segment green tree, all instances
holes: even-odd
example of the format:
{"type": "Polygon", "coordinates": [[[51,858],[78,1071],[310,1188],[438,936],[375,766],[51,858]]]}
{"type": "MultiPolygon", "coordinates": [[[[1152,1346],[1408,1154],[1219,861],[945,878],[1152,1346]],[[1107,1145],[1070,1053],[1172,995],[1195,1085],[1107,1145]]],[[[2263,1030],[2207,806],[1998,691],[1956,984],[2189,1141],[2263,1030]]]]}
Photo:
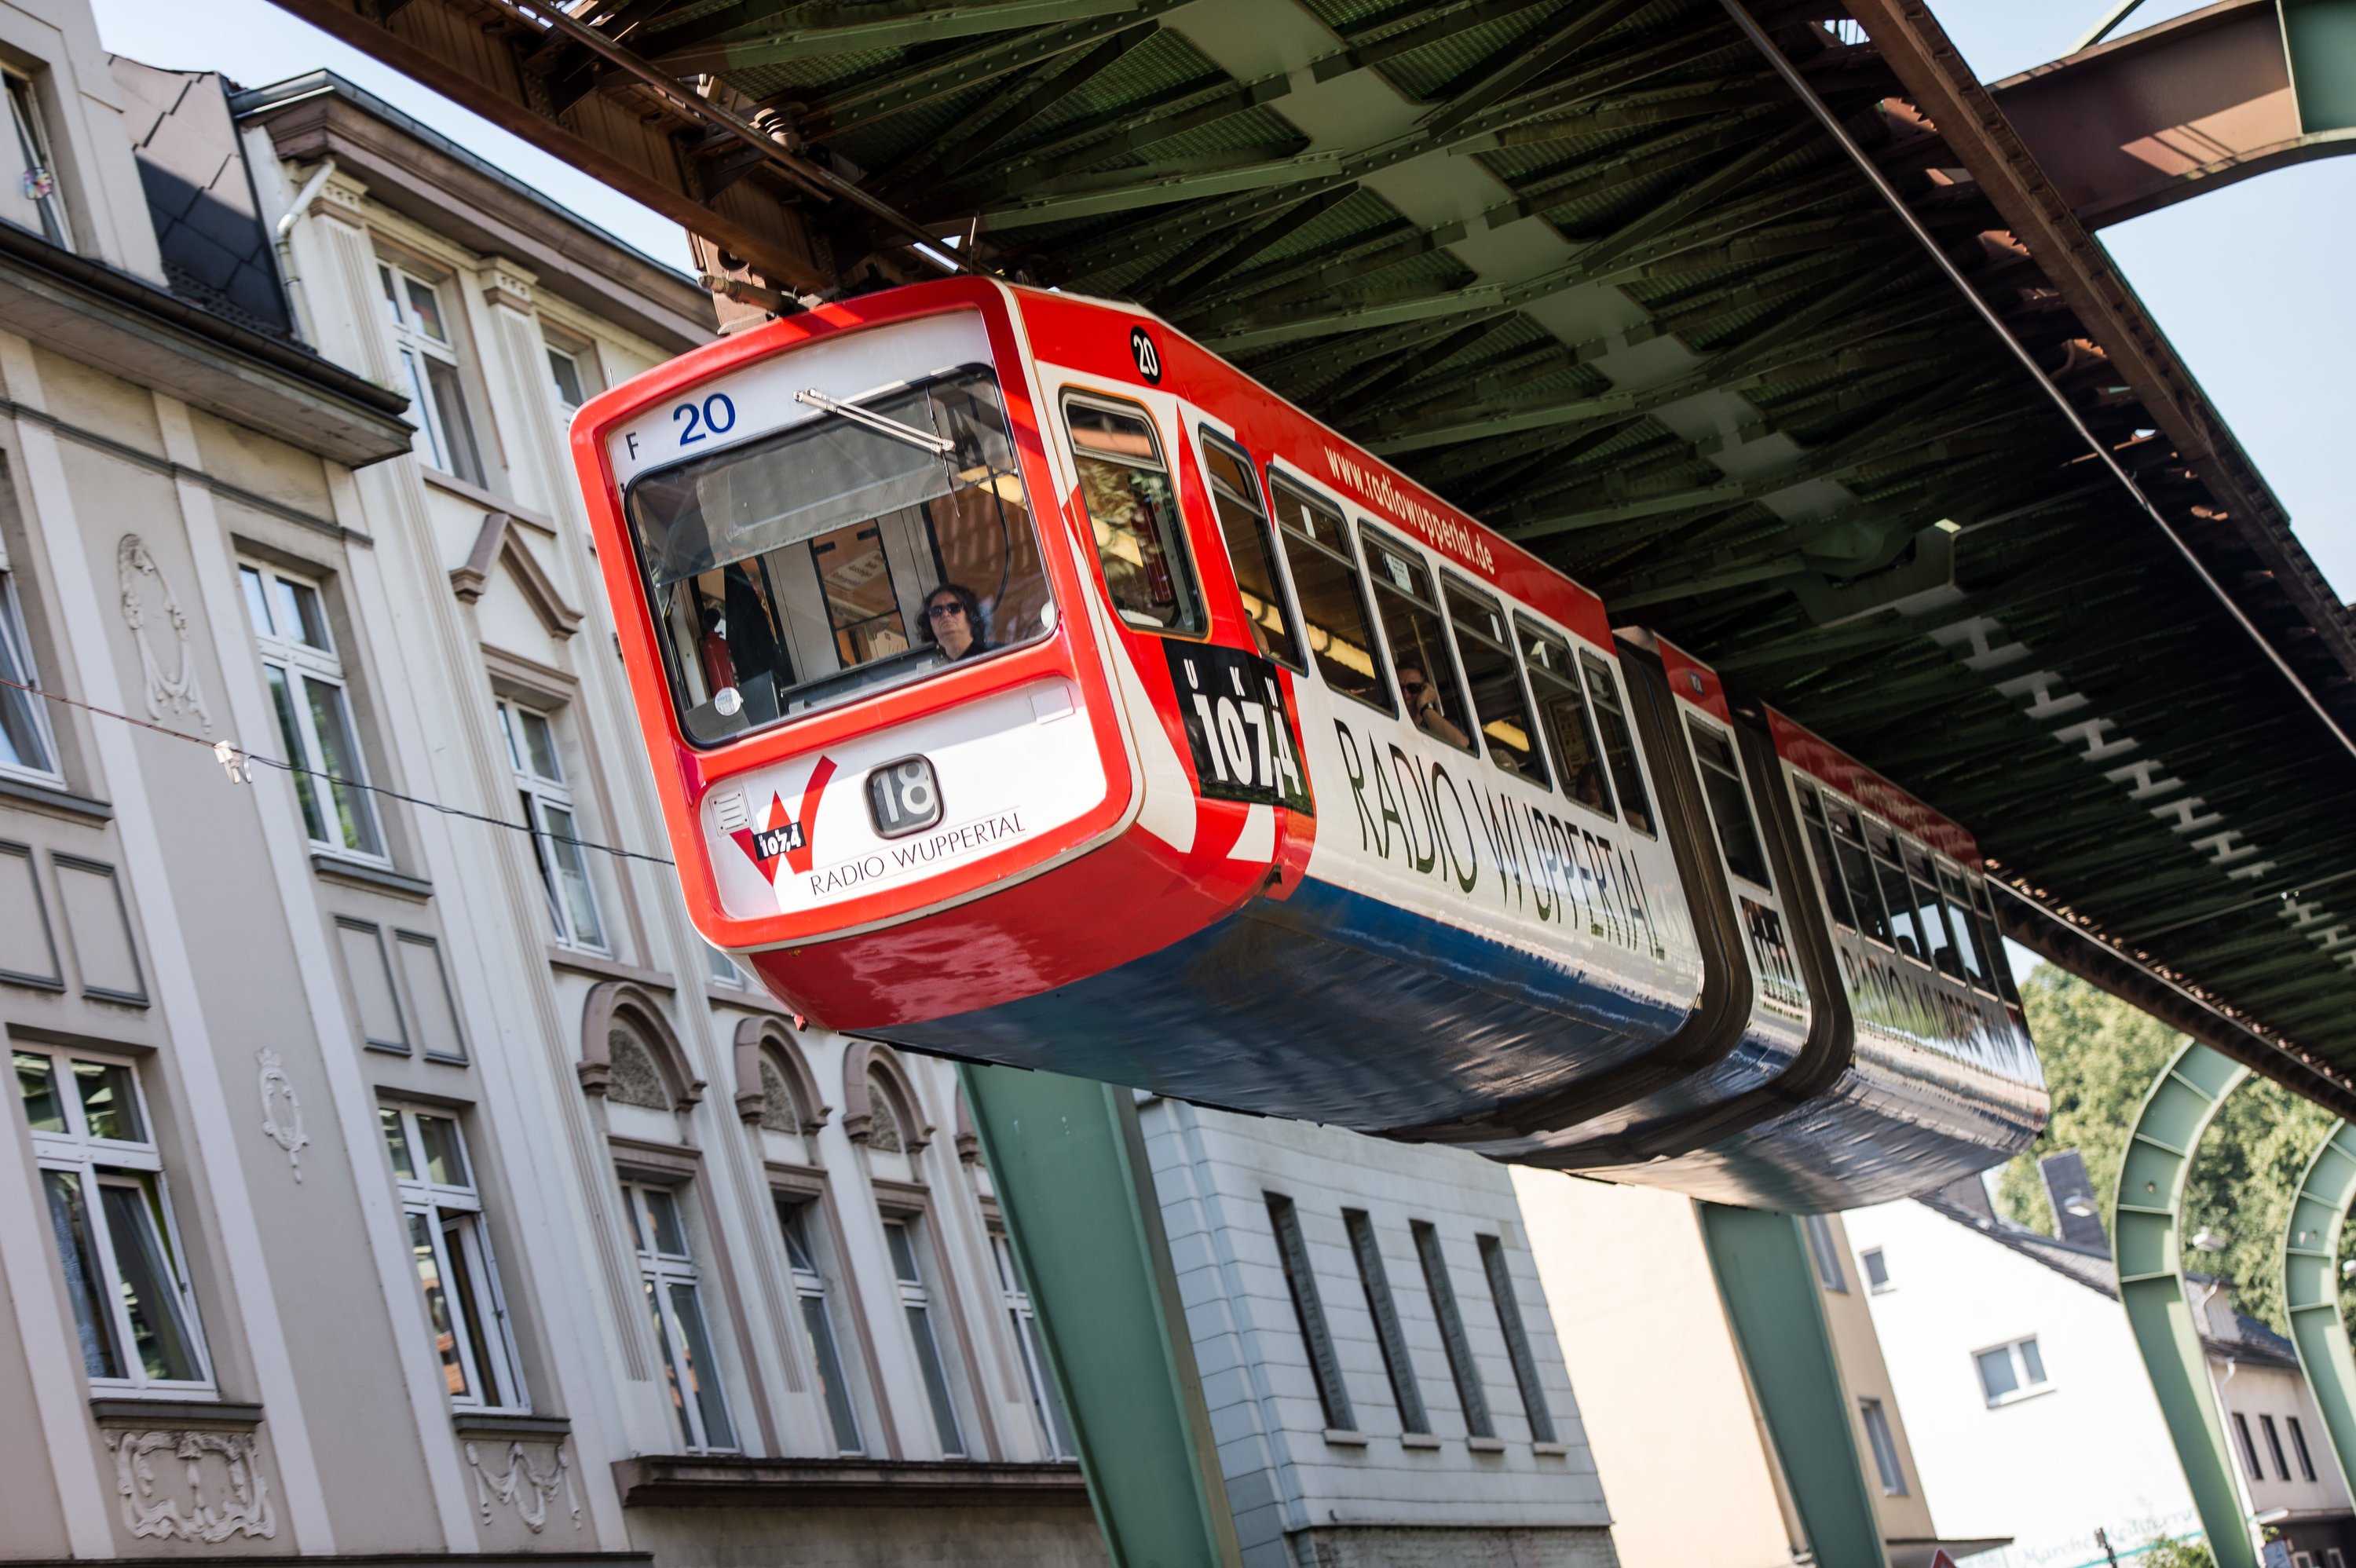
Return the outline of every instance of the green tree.
{"type": "MultiPolygon", "coordinates": [[[[2022,986],[2024,1008],[2047,1077],[2053,1110],[2047,1128],[2031,1148],[2005,1167],[1998,1181],[1998,1211],[2021,1224],[2052,1234],[2056,1229],[2036,1163],[2047,1154],[2076,1147],[2082,1153],[2106,1227],[2126,1143],[2144,1099],[2160,1071],[2183,1045],[2184,1037],[2147,1014],[2051,965],[2040,965],[2022,986]]],[[[2310,1155],[2332,1125],[2330,1114],[2266,1080],[2253,1077],[2227,1098],[2201,1144],[2188,1178],[2184,1221],[2186,1240],[2206,1229],[2224,1240],[2221,1252],[2187,1253],[2188,1267],[2230,1279],[2240,1309],[2280,1330],[2286,1327],[2281,1301],[2280,1245],[2290,1201],[2310,1155]]]]}

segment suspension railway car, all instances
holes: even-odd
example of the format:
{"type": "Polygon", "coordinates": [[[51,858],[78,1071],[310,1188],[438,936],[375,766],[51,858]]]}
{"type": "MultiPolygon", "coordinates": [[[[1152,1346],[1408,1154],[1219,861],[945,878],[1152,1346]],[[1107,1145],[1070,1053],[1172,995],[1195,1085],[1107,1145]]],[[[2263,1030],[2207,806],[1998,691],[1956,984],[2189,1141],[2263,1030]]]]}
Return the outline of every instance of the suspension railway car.
{"type": "Polygon", "coordinates": [[[1601,601],[1149,316],[1108,304],[960,277],[821,306],[694,351],[594,400],[575,417],[573,443],[687,901],[701,930],[809,1020],[912,1048],[1084,1075],[1233,1108],[1319,1121],[1787,1211],[1840,1208],[1930,1189],[2024,1147],[2046,1104],[1967,833],[1773,712],[1738,713],[1712,672],[1662,639],[1611,626],[1601,601]]]}

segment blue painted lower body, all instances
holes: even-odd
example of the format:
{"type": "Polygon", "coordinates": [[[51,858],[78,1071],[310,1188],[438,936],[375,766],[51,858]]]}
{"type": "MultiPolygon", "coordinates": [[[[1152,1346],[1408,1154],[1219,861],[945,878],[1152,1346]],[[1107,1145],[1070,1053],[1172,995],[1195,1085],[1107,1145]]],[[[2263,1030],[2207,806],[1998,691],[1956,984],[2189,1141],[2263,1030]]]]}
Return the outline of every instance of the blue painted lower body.
{"type": "Polygon", "coordinates": [[[1226,1108],[1293,1115],[1374,1132],[1455,1120],[1574,1084],[1655,1050],[1687,1019],[1686,1002],[1641,995],[1601,977],[1313,879],[1283,901],[1258,900],[1186,941],[1075,985],[975,1012],[873,1031],[895,1044],[1119,1083],[1226,1108]]]}

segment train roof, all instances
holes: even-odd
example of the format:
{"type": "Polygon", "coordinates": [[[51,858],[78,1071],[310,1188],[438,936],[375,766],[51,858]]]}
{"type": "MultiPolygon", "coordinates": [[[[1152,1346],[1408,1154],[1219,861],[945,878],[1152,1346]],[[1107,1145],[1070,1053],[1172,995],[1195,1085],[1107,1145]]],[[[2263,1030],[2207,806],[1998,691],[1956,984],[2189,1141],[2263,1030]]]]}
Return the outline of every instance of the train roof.
{"type": "Polygon", "coordinates": [[[1762,706],[1779,755],[1794,767],[1958,861],[1976,870],[1983,869],[1975,837],[1965,828],[1773,708],[1762,706]]]}

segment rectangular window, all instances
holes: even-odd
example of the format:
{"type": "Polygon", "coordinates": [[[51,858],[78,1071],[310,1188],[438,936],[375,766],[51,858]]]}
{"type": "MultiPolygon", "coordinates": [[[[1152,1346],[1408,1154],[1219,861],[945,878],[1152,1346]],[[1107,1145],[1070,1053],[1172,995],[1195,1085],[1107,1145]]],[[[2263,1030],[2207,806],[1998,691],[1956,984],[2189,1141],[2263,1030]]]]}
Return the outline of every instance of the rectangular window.
{"type": "Polygon", "coordinates": [[[1270,489],[1310,652],[1321,677],[1333,690],[1386,712],[1394,711],[1387,683],[1377,667],[1378,652],[1361,573],[1341,514],[1272,476],[1270,489]]]}
{"type": "Polygon", "coordinates": [[[1974,912],[1983,951],[1996,987],[2003,999],[2016,1007],[2020,1006],[2020,999],[1996,921],[1990,894],[1985,880],[1976,875],[1968,880],[1975,901],[1974,912]]]}
{"type": "Polygon", "coordinates": [[[838,1452],[848,1455],[864,1453],[863,1440],[831,1319],[829,1291],[821,1266],[819,1236],[823,1225],[815,1200],[777,1196],[776,1204],[787,1253],[804,1332],[838,1452]]]}
{"type": "Polygon", "coordinates": [[[607,949],[597,897],[553,723],[549,716],[508,700],[498,702],[497,713],[549,905],[557,939],[562,944],[602,952],[607,949]]]}
{"type": "Polygon", "coordinates": [[[19,1046],[12,1051],[13,1064],[86,1370],[93,1391],[207,1392],[211,1378],[166,1183],[134,1069],[123,1061],[19,1046]]]}
{"type": "Polygon", "coordinates": [[[1839,876],[1857,930],[1869,938],[1885,944],[1895,945],[1886,917],[1859,816],[1848,806],[1827,799],[1825,805],[1839,876]]]}
{"type": "Polygon", "coordinates": [[[2319,1478],[2300,1421],[2296,1415],[2286,1417],[2293,1449],[2303,1478],[2311,1483],[2319,1478]]]}
{"type": "Polygon", "coordinates": [[[1773,885],[1734,746],[1730,735],[1688,715],[1687,724],[1699,767],[1700,780],[1728,869],[1737,877],[1771,891],[1773,885]]]}
{"type": "Polygon", "coordinates": [[[1872,1453],[1883,1495],[1894,1497],[1906,1496],[1908,1492],[1892,1431],[1881,1400],[1869,1398],[1859,1400],[1860,1409],[1869,1445],[1872,1453]]]}
{"type": "Polygon", "coordinates": [[[680,1191],[648,1183],[624,1181],[622,1188],[651,1327],[660,1351],[667,1388],[686,1452],[728,1452],[739,1447],[701,1301],[700,1273],[692,1255],[680,1191]]]}
{"type": "Polygon", "coordinates": [[[2049,1384],[2038,1339],[2034,1336],[1973,1354],[1987,1404],[1993,1407],[2042,1392],[2049,1384]]]}
{"type": "Polygon", "coordinates": [[[1004,1234],[993,1232],[991,1238],[1003,1299],[1032,1395],[1033,1408],[1049,1452],[1059,1459],[1077,1457],[1076,1440],[1050,1362],[1037,1316],[1022,1281],[1009,1239],[1004,1234]]]}
{"type": "Polygon", "coordinates": [[[594,389],[594,381],[586,366],[586,355],[548,344],[546,349],[552,386],[559,406],[568,415],[580,407],[594,389]]]}
{"type": "Polygon", "coordinates": [[[455,348],[436,285],[390,262],[379,262],[380,280],[402,381],[402,389],[412,399],[407,417],[418,430],[418,455],[436,468],[478,486],[487,483],[468,410],[455,348]]]}
{"type": "Polygon", "coordinates": [[[318,586],[276,569],[241,561],[238,573],[287,762],[297,771],[292,776],[308,837],[316,845],[336,853],[383,859],[383,842],[350,712],[347,688],[318,586]]]}
{"type": "Polygon", "coordinates": [[[1152,421],[1141,407],[1067,398],[1064,407],[1085,508],[1089,517],[1112,606],[1126,625],[1151,632],[1199,633],[1205,624],[1182,516],[1152,421]]]}
{"type": "Polygon", "coordinates": [[[1489,759],[1505,772],[1547,788],[1549,784],[1547,767],[1534,737],[1529,708],[1515,651],[1515,637],[1505,615],[1495,599],[1449,578],[1442,578],[1445,603],[1476,720],[1486,740],[1489,759]]]}
{"type": "Polygon", "coordinates": [[[1385,1368],[1405,1433],[1429,1433],[1430,1426],[1388,1280],[1378,1241],[1365,1211],[1344,1209],[1342,1213],[1369,1311],[1373,1318],[1385,1368]]]}
{"type": "Polygon", "coordinates": [[[1912,888],[1899,861],[1899,838],[1892,830],[1868,818],[1865,825],[1866,840],[1870,851],[1872,868],[1888,917],[1894,945],[1907,956],[1924,961],[1927,948],[1914,916],[1915,904],[1912,888]]]}
{"type": "Polygon", "coordinates": [[[71,250],[73,240],[35,86],[29,79],[9,72],[4,75],[17,175],[0,192],[0,218],[40,235],[52,245],[71,250]]]}
{"type": "Polygon", "coordinates": [[[1408,717],[1419,730],[1451,746],[1471,752],[1478,750],[1471,737],[1472,721],[1451,653],[1448,649],[1429,574],[1422,561],[1405,547],[1362,528],[1367,569],[1375,588],[1375,602],[1408,717]]]}
{"type": "Polygon", "coordinates": [[[1556,774],[1562,780],[1565,793],[1574,801],[1610,818],[1615,815],[1603,754],[1578,669],[1566,639],[1516,615],[1515,630],[1537,709],[1539,727],[1546,738],[1556,774]]]}
{"type": "Polygon", "coordinates": [[[1494,1431],[1486,1396],[1474,1360],[1437,1228],[1425,1221],[1411,1221],[1410,1228],[1426,1285],[1440,1327],[1450,1369],[1465,1420],[1468,1436],[1494,1437],[1494,1431]]]}
{"type": "Polygon", "coordinates": [[[963,1457],[966,1450],[946,1366],[930,1316],[930,1291],[919,1258],[914,1220],[885,1220],[884,1227],[903,1307],[942,1449],[946,1456],[963,1457]]]}
{"type": "Polygon", "coordinates": [[[1519,1304],[1518,1295],[1500,1237],[1482,1233],[1476,1239],[1494,1304],[1522,1399],[1533,1442],[1556,1443],[1557,1435],[1519,1304]]]}
{"type": "Polygon", "coordinates": [[[391,1157],[413,1261],[446,1391],[459,1407],[520,1410],[529,1408],[478,1195],[459,1123],[447,1115],[388,1105],[380,1107],[380,1126],[391,1157]]]}
{"type": "Polygon", "coordinates": [[[1901,839],[1901,859],[1908,872],[1915,925],[1925,944],[1922,956],[1936,969],[1953,977],[1961,978],[1961,969],[1947,926],[1945,914],[1937,891],[1936,875],[1929,853],[1911,839],[1901,839]]]}
{"type": "Polygon", "coordinates": [[[1615,679],[1606,662],[1581,649],[1580,658],[1624,819],[1632,828],[1648,837],[1655,837],[1655,827],[1633,731],[1615,679]]]}
{"type": "Polygon", "coordinates": [[[1809,849],[1811,862],[1827,911],[1836,925],[1844,930],[1856,931],[1857,924],[1840,873],[1832,838],[1819,795],[1813,786],[1801,783],[1796,789],[1799,815],[1809,849]]]}
{"type": "Polygon", "coordinates": [[[1256,646],[1262,655],[1297,672],[1304,671],[1295,631],[1280,584],[1270,528],[1248,457],[1230,443],[1198,427],[1213,503],[1256,646]]]}
{"type": "Polygon", "coordinates": [[[1293,1200],[1281,1195],[1268,1192],[1265,1196],[1279,1255],[1328,1429],[1355,1431],[1355,1418],[1328,1328],[1293,1200]]]}
{"type": "Polygon", "coordinates": [[[1953,941],[1956,962],[1961,965],[1959,976],[1967,980],[1974,987],[1988,993],[1993,991],[1970,911],[1968,896],[1959,873],[1941,864],[1936,870],[1953,941]]]}
{"type": "Polygon", "coordinates": [[[1848,1289],[1839,1243],[1826,1216],[1810,1213],[1802,1220],[1814,1265],[1823,1288],[1831,1292],[1846,1294],[1848,1289]]]}
{"type": "Polygon", "coordinates": [[[1890,1281],[1884,1252],[1879,1248],[1865,1249],[1860,1257],[1869,1291],[1878,1293],[1890,1288],[1890,1281]]]}
{"type": "Polygon", "coordinates": [[[0,688],[0,770],[35,775],[48,782],[57,782],[59,776],[47,703],[37,694],[40,686],[37,667],[31,657],[13,572],[0,571],[0,678],[16,684],[0,688]]]}
{"type": "Polygon", "coordinates": [[[958,662],[1031,643],[1054,630],[1055,604],[995,379],[976,366],[916,380],[855,404],[823,399],[824,411],[754,434],[754,421],[784,418],[712,391],[674,410],[681,459],[633,479],[626,500],[639,564],[683,730],[694,744],[714,745],[796,716],[922,680],[958,662]],[[899,622],[882,618],[887,588],[899,622]],[[806,546],[823,539],[840,547],[816,555],[806,546]]]}
{"type": "Polygon", "coordinates": [[[2291,1478],[2279,1431],[2272,1414],[2261,1414],[2260,1421],[2277,1477],[2285,1482],[2291,1478]]]}
{"type": "Polygon", "coordinates": [[[2249,1478],[2254,1481],[2264,1481],[2265,1475],[2259,1453],[2250,1426],[2243,1413],[2233,1413],[2233,1420],[2244,1455],[2249,1478]]]}

